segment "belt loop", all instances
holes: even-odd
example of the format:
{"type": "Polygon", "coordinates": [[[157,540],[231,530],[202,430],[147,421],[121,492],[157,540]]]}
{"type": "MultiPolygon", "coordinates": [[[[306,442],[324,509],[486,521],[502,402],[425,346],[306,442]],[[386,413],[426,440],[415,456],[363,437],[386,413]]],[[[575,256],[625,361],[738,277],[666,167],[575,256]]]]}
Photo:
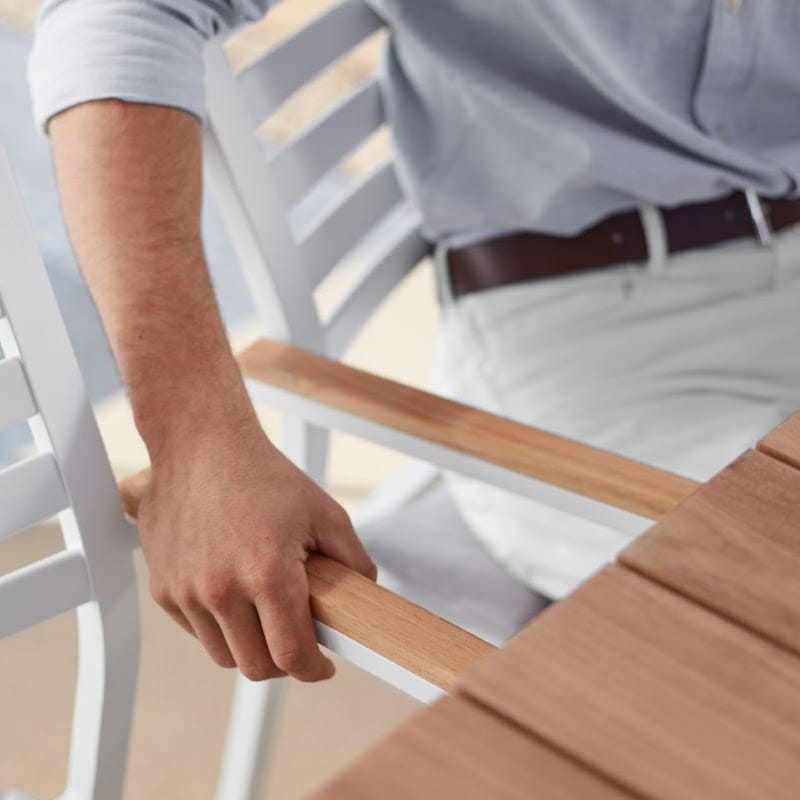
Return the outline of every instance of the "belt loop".
{"type": "Polygon", "coordinates": [[[778,249],[774,246],[775,242],[772,229],[764,203],[756,191],[751,188],[743,191],[758,240],[762,248],[770,250],[772,259],[769,278],[769,287],[774,290],[780,285],[781,264],[778,249]]]}
{"type": "Polygon", "coordinates": [[[452,289],[450,273],[448,265],[448,249],[446,245],[437,243],[434,249],[434,255],[433,259],[436,278],[436,284],[440,303],[444,306],[452,305],[455,301],[452,289]]]}
{"type": "Polygon", "coordinates": [[[665,269],[668,256],[668,245],[663,217],[660,210],[655,206],[649,203],[639,203],[639,211],[647,245],[648,257],[646,268],[649,272],[658,273],[665,269]]]}
{"type": "Polygon", "coordinates": [[[773,239],[772,230],[766,214],[764,205],[758,194],[751,188],[744,191],[744,195],[747,203],[749,212],[755,228],[760,244],[765,248],[771,246],[773,239]]]}

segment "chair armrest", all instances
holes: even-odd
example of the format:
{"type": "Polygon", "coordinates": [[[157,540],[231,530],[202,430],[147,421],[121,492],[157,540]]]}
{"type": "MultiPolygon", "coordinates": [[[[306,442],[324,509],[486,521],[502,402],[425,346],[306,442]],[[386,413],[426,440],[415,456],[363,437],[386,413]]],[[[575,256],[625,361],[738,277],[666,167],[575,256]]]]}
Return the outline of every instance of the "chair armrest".
{"type": "MultiPolygon", "coordinates": [[[[354,368],[283,343],[262,338],[246,348],[237,359],[246,377],[289,394],[440,446],[640,516],[655,519],[676,506],[700,485],[692,480],[423,391],[354,368]]],[[[301,408],[296,413],[305,416],[301,408]]]]}
{"type": "MultiPolygon", "coordinates": [[[[287,394],[294,412],[299,399],[386,427],[508,470],[655,520],[683,500],[700,485],[694,481],[347,366],[284,343],[263,339],[249,346],[238,357],[244,376],[287,394]]],[[[315,554],[307,561],[312,611],[314,618],[444,690],[453,692],[458,675],[494,648],[486,642],[325,557],[315,554]]],[[[119,484],[125,511],[134,519],[150,473],[146,469],[119,484]]]]}
{"type": "MultiPolygon", "coordinates": [[[[492,645],[360,575],[333,560],[314,553],[307,562],[312,615],[317,620],[447,692],[455,691],[457,677],[482,657],[495,649],[492,645]]],[[[119,488],[125,510],[135,520],[143,492],[149,479],[149,470],[144,470],[120,483],[119,488]]]]}

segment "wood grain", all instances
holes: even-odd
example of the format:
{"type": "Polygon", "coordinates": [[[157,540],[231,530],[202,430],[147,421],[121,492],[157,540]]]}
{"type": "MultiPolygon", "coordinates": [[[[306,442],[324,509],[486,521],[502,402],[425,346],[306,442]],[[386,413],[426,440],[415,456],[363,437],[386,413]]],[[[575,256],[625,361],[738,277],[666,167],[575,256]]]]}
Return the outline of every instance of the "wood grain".
{"type": "MultiPolygon", "coordinates": [[[[483,657],[495,650],[494,646],[369,580],[331,559],[315,554],[307,560],[312,614],[318,620],[448,692],[455,690],[457,677],[483,657]]],[[[131,517],[136,518],[142,494],[149,479],[149,471],[145,470],[120,483],[120,492],[125,510],[131,517]]]]}
{"type": "Polygon", "coordinates": [[[431,441],[562,488],[653,519],[665,513],[692,493],[699,486],[694,481],[425,392],[356,369],[286,344],[263,339],[248,347],[239,357],[240,366],[246,376],[400,431],[431,441]]]}
{"type": "Polygon", "coordinates": [[[445,698],[420,713],[339,777],[328,787],[314,796],[314,800],[428,800],[451,798],[463,800],[622,800],[630,796],[613,787],[483,710],[461,699],[445,698]]]}
{"type": "Polygon", "coordinates": [[[454,692],[458,676],[496,649],[491,645],[341,565],[342,564],[314,554],[307,562],[311,595],[311,606],[314,617],[448,692],[454,692]]]}
{"type": "Polygon", "coordinates": [[[800,654],[800,471],[759,452],[748,451],[626,549],[619,558],[622,563],[751,628],[800,654]]]}
{"type": "Polygon", "coordinates": [[[796,413],[760,441],[757,446],[758,450],[800,470],[800,413],[796,413]]]}
{"type": "Polygon", "coordinates": [[[800,662],[787,652],[621,566],[613,565],[602,571],[565,600],[547,609],[505,648],[462,677],[459,690],[635,792],[661,800],[796,800],[800,783],[800,662]]]}

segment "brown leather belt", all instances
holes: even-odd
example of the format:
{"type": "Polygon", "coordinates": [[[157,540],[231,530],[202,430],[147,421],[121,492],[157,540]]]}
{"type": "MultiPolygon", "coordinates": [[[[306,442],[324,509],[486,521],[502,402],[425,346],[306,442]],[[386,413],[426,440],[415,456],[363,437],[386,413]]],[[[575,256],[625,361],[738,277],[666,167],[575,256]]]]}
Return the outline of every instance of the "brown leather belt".
{"type": "MultiPolygon", "coordinates": [[[[533,233],[521,233],[488,240],[462,248],[448,250],[447,257],[453,297],[481,290],[629,262],[644,262],[649,258],[646,238],[639,211],[632,211],[611,216],[573,238],[533,233]]],[[[705,247],[740,238],[758,238],[766,245],[770,234],[800,222],[800,198],[760,198],[755,195],[736,192],[722,199],[661,209],[669,253],[705,247]]]]}

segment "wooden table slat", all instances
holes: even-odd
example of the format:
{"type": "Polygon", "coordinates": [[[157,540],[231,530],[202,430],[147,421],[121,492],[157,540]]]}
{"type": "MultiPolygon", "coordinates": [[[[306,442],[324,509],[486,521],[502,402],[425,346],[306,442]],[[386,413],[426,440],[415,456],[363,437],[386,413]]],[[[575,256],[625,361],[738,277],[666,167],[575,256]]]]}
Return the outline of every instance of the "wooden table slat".
{"type": "Polygon", "coordinates": [[[619,555],[622,563],[708,607],[800,653],[800,471],[759,452],[749,451],[705,485],[619,555]]]}
{"type": "Polygon", "coordinates": [[[800,470],[800,413],[796,413],[775,429],[760,441],[757,446],[758,450],[790,465],[800,470]]]}
{"type": "Polygon", "coordinates": [[[462,800],[622,800],[631,796],[614,787],[489,713],[463,699],[446,697],[413,718],[325,789],[314,796],[314,800],[432,800],[451,798],[462,800]]]}
{"type": "Polygon", "coordinates": [[[618,565],[608,567],[566,599],[546,610],[504,649],[484,660],[460,679],[460,691],[635,792],[659,800],[792,800],[797,799],[800,756],[800,661],[786,651],[618,565]]]}

